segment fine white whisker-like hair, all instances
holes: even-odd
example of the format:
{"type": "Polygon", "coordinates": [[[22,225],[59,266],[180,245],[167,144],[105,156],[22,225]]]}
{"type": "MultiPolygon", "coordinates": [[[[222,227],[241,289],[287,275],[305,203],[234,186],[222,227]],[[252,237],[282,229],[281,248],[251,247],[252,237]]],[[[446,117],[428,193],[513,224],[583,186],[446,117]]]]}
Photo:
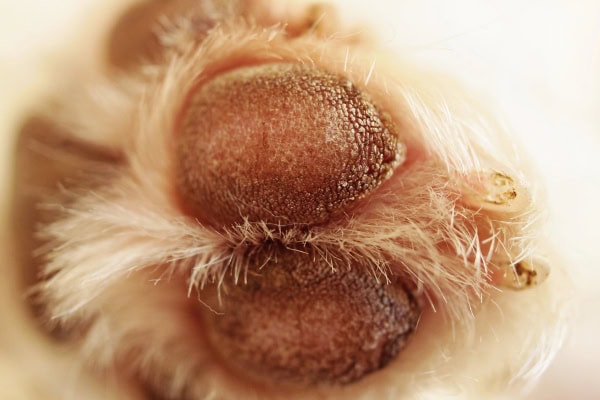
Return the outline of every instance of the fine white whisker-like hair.
{"type": "MultiPolygon", "coordinates": [[[[111,70],[88,83],[67,85],[43,114],[61,133],[58,145],[43,136],[29,151],[66,170],[83,170],[56,186],[40,184],[36,208],[43,214],[36,229],[40,246],[34,254],[39,272],[31,297],[48,332],[65,340],[99,379],[114,373],[156,396],[175,399],[235,398],[348,399],[359,393],[364,399],[435,398],[450,395],[484,398],[494,384],[501,393],[508,385],[525,386],[545,369],[564,336],[564,299],[559,295],[563,269],[553,266],[551,280],[540,286],[549,268],[539,229],[543,222],[541,198],[514,143],[491,102],[439,70],[425,68],[409,56],[394,63],[356,30],[342,31],[329,27],[325,11],[310,13],[304,20],[274,21],[269,10],[258,7],[247,17],[211,1],[204,10],[158,17],[149,54],[142,51],[137,64],[122,72],[111,70]],[[393,167],[372,192],[357,191],[349,205],[315,224],[283,219],[262,199],[237,199],[227,187],[222,197],[233,204],[234,223],[222,223],[203,208],[191,210],[178,187],[178,135],[191,95],[219,75],[247,65],[296,64],[341,78],[339,88],[354,89],[398,142],[393,167]],[[287,394],[263,392],[231,373],[217,335],[236,341],[236,329],[211,330],[212,318],[228,315],[220,310],[238,295],[230,310],[245,309],[248,299],[263,299],[258,287],[276,291],[278,283],[259,281],[274,271],[290,271],[274,277],[302,285],[311,280],[356,278],[346,296],[358,305],[365,285],[376,294],[364,302],[388,311],[392,302],[385,292],[393,289],[405,295],[402,305],[420,312],[407,324],[414,332],[397,359],[379,361],[377,373],[356,384],[287,394]],[[314,266],[316,278],[293,271],[304,263],[314,266]],[[254,207],[273,220],[253,218],[243,212],[254,207]]],[[[274,354],[294,358],[267,343],[277,334],[295,336],[286,322],[287,312],[295,307],[317,320],[327,320],[309,347],[316,347],[327,338],[360,337],[361,330],[335,319],[344,315],[337,298],[308,294],[304,304],[299,305],[282,289],[275,305],[260,303],[247,319],[232,322],[248,326],[249,337],[262,328],[265,340],[237,350],[265,358],[274,354]]],[[[320,148],[306,149],[309,163],[320,148]]],[[[231,129],[244,129],[255,121],[244,121],[231,129]]],[[[198,156],[199,170],[208,162],[198,156]]],[[[368,149],[377,155],[379,142],[368,149]]],[[[266,117],[279,118],[276,109],[266,117]]],[[[381,318],[378,328],[391,322],[381,318]]]]}

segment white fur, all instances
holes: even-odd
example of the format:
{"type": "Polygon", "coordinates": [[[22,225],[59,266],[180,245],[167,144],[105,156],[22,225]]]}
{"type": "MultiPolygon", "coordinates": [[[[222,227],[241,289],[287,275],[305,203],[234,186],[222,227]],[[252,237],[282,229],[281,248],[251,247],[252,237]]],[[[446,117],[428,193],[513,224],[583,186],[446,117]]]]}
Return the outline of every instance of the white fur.
{"type": "Polygon", "coordinates": [[[540,376],[562,343],[567,307],[563,292],[565,276],[562,264],[553,264],[550,279],[542,285],[520,293],[498,287],[493,277],[503,266],[546,254],[541,238],[540,191],[531,182],[531,172],[517,151],[512,138],[491,110],[492,105],[439,71],[429,70],[415,60],[390,61],[367,41],[357,43],[350,34],[308,35],[288,41],[282,24],[263,26],[253,21],[226,17],[199,45],[191,36],[185,19],[166,25],[162,42],[170,46],[164,61],[121,76],[98,77],[80,89],[73,88],[54,102],[49,114],[78,139],[122,155],[125,162],[106,164],[101,172],[64,189],[43,206],[55,215],[55,221],[42,228],[39,235],[48,242],[40,252],[47,259],[35,298],[45,309],[45,319],[71,339],[76,353],[99,379],[134,377],[165,396],[176,399],[242,398],[356,398],[375,399],[490,398],[525,389],[540,376]],[[310,229],[309,233],[247,222],[220,233],[181,214],[174,200],[172,128],[184,98],[204,72],[226,60],[249,56],[264,60],[285,60],[306,63],[343,73],[368,92],[397,120],[412,159],[366,201],[358,213],[333,226],[310,229]],[[232,381],[203,348],[194,319],[197,290],[229,273],[242,277],[245,267],[243,254],[258,247],[267,238],[291,247],[310,246],[327,260],[343,260],[349,265],[365,265],[381,280],[391,273],[408,276],[424,299],[426,311],[410,346],[390,366],[350,387],[291,393],[257,389],[232,381]],[[464,181],[483,178],[483,172],[491,169],[508,174],[518,182],[519,194],[528,199],[516,213],[496,214],[464,201],[464,181]]]}

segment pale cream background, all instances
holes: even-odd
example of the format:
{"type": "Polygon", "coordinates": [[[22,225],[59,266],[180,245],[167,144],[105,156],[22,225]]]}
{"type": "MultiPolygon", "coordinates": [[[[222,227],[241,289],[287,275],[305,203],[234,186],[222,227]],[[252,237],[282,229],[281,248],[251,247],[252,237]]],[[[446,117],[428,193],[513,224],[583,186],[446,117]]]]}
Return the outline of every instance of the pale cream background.
{"type": "MultiPolygon", "coordinates": [[[[553,243],[565,254],[572,269],[580,306],[573,318],[574,331],[563,351],[531,398],[536,399],[600,399],[600,352],[597,339],[600,334],[600,267],[598,256],[600,217],[600,100],[600,0],[548,0],[544,1],[508,0],[368,0],[337,1],[344,6],[344,13],[358,21],[366,20],[376,27],[388,49],[400,56],[406,52],[417,52],[458,71],[462,64],[481,72],[480,83],[491,87],[507,107],[507,114],[544,175],[548,189],[553,243]]],[[[11,133],[18,122],[19,112],[34,100],[57,72],[69,69],[60,62],[68,43],[76,39],[85,43],[85,35],[94,36],[94,24],[81,26],[81,16],[91,14],[99,26],[108,15],[97,11],[121,2],[96,0],[0,0],[0,168],[0,182],[5,182],[10,173],[9,165],[12,145],[11,133]]],[[[3,358],[0,345],[0,385],[15,384],[14,364],[3,358]]],[[[90,53],[80,50],[79,62],[85,63],[90,53]]],[[[0,315],[0,329],[10,331],[0,315]]],[[[4,206],[5,198],[0,198],[0,206],[4,206]]]]}

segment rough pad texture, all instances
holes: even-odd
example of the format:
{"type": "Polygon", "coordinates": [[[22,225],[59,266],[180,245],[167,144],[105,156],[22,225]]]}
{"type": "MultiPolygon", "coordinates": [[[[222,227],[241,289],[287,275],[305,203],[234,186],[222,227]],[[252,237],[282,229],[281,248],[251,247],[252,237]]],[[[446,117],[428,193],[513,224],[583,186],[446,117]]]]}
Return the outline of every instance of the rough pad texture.
{"type": "Polygon", "coordinates": [[[347,210],[350,204],[369,193],[391,174],[394,168],[404,160],[405,147],[399,142],[394,125],[386,114],[380,111],[363,92],[347,79],[309,66],[284,63],[274,63],[235,69],[221,74],[201,85],[191,93],[183,112],[177,132],[177,175],[179,190],[186,208],[200,220],[221,226],[247,220],[281,224],[316,224],[328,221],[334,214],[347,210]]]}
{"type": "Polygon", "coordinates": [[[262,267],[249,270],[246,283],[225,283],[220,305],[215,292],[212,296],[203,293],[206,303],[212,303],[213,307],[204,311],[215,348],[226,362],[243,373],[253,373],[275,381],[302,384],[342,384],[355,381],[370,373],[385,367],[405,345],[408,338],[415,328],[421,310],[410,293],[399,283],[379,282],[362,268],[335,268],[317,255],[286,251],[264,259],[255,259],[253,264],[262,267]]]}

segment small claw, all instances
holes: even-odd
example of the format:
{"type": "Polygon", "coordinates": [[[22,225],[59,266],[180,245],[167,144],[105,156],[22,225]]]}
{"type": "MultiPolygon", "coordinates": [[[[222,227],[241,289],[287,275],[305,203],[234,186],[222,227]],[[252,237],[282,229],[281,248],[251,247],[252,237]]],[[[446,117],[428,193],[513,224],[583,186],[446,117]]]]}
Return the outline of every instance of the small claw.
{"type": "Polygon", "coordinates": [[[546,280],[550,273],[551,268],[548,262],[540,258],[534,258],[530,260],[523,260],[515,263],[504,265],[499,267],[498,275],[494,279],[496,286],[514,290],[522,290],[532,288],[540,285],[546,280]]]}
{"type": "Polygon", "coordinates": [[[517,214],[526,210],[530,202],[530,196],[528,191],[523,185],[518,183],[512,177],[498,171],[491,170],[478,172],[471,177],[463,180],[460,187],[463,203],[468,207],[474,209],[479,209],[496,214],[517,214]]]}

